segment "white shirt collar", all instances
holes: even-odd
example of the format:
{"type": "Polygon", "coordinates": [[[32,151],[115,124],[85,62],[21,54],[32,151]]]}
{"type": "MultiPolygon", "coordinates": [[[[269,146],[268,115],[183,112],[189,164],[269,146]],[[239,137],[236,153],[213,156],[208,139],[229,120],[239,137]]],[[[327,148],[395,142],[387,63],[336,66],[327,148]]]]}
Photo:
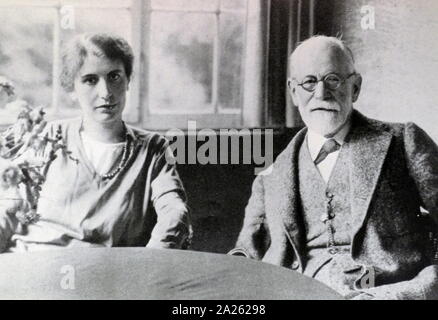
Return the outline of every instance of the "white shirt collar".
{"type": "MultiPolygon", "coordinates": [[[[315,160],[324,144],[329,138],[327,138],[313,131],[309,128],[308,130],[307,137],[307,142],[310,154],[313,161],[315,160]]],[[[341,130],[332,137],[331,138],[336,140],[341,146],[344,144],[345,138],[347,135],[350,129],[350,123],[346,124],[341,130]]]]}

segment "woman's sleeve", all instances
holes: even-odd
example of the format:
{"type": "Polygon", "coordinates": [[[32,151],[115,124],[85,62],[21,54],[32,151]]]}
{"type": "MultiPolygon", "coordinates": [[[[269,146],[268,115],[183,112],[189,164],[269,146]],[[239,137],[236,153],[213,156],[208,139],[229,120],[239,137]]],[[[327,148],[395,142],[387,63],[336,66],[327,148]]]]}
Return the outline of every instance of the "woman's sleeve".
{"type": "MultiPolygon", "coordinates": [[[[32,149],[26,142],[20,141],[16,143],[17,132],[20,136],[22,132],[19,127],[19,123],[17,123],[1,133],[1,141],[8,144],[10,150],[5,158],[0,157],[0,178],[1,182],[0,189],[0,253],[8,249],[10,239],[16,231],[19,226],[19,221],[16,217],[16,211],[23,209],[23,200],[25,202],[26,186],[20,184],[18,188],[3,185],[4,175],[5,170],[13,167],[19,170],[17,166],[19,164],[27,163],[31,165],[35,164],[39,165],[47,156],[48,152],[47,148],[43,147],[37,151],[32,149]]],[[[41,131],[39,135],[41,137],[53,135],[50,126],[46,126],[46,122],[42,121],[40,124],[41,131]]]]}
{"type": "Polygon", "coordinates": [[[5,205],[5,199],[0,199],[0,254],[7,250],[10,239],[15,232],[18,225],[18,221],[14,214],[9,214],[6,207],[10,205],[5,205]]]}
{"type": "Polygon", "coordinates": [[[146,246],[150,248],[171,248],[186,249],[190,244],[192,233],[192,228],[189,213],[189,209],[186,203],[186,195],[181,181],[177,172],[172,151],[166,142],[155,163],[153,170],[151,186],[151,199],[157,214],[157,222],[152,232],[150,241],[146,246]]]}
{"type": "Polygon", "coordinates": [[[15,157],[21,149],[21,146],[15,144],[16,137],[15,136],[17,130],[16,125],[8,128],[0,134],[0,149],[3,155],[7,154],[6,159],[1,156],[0,159],[0,231],[0,253],[5,252],[8,248],[9,241],[16,230],[18,225],[18,220],[15,215],[16,210],[20,205],[22,201],[20,200],[18,191],[13,188],[8,188],[8,186],[4,184],[4,175],[6,170],[16,166],[7,157],[15,157]],[[8,144],[9,152],[5,152],[6,144],[8,144]]]}

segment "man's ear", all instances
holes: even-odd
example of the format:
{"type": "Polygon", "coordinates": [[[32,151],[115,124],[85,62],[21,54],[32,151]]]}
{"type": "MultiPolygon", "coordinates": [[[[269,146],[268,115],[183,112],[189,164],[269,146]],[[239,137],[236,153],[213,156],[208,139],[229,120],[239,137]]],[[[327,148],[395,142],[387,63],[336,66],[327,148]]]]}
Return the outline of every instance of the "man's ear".
{"type": "Polygon", "coordinates": [[[352,101],[355,102],[356,102],[359,96],[361,90],[362,78],[360,74],[359,74],[357,75],[356,76],[353,84],[353,88],[352,101]]]}
{"type": "Polygon", "coordinates": [[[296,107],[298,105],[297,102],[298,100],[296,94],[296,88],[293,84],[291,78],[288,78],[287,80],[287,84],[288,90],[290,94],[293,103],[296,107]]]}

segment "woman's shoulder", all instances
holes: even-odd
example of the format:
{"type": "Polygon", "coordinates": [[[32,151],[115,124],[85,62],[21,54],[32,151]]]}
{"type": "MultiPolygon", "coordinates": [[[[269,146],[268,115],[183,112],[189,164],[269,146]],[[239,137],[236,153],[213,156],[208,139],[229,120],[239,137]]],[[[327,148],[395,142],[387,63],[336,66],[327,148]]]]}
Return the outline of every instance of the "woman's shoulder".
{"type": "Polygon", "coordinates": [[[139,128],[130,125],[126,125],[129,135],[136,141],[144,147],[150,149],[159,151],[167,148],[170,144],[168,139],[160,133],[139,128]]]}
{"type": "Polygon", "coordinates": [[[57,128],[59,127],[64,128],[68,128],[80,124],[81,118],[77,118],[57,119],[48,121],[47,123],[47,127],[53,128],[57,128]]]}
{"type": "Polygon", "coordinates": [[[50,136],[58,134],[56,133],[61,133],[64,137],[69,131],[70,133],[72,129],[79,128],[81,122],[81,118],[70,118],[66,119],[60,119],[52,120],[48,122],[47,123],[44,131],[48,133],[50,136]]]}

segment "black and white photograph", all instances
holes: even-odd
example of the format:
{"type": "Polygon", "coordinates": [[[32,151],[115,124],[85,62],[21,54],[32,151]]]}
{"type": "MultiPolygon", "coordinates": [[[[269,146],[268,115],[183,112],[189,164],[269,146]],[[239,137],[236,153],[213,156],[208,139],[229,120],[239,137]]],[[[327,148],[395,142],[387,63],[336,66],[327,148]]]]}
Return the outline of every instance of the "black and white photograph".
{"type": "Polygon", "coordinates": [[[168,300],[162,316],[199,318],[239,316],[269,317],[273,311],[266,302],[276,300],[438,300],[438,2],[434,0],[0,0],[0,300],[168,300]]]}

